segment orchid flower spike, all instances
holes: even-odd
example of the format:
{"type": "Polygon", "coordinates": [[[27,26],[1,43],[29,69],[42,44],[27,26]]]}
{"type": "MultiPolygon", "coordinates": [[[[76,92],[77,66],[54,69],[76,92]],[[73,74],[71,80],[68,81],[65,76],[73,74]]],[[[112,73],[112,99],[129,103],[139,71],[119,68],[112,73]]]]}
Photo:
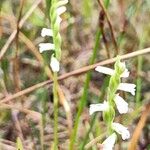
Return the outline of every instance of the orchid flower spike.
{"type": "Polygon", "coordinates": [[[130,134],[127,128],[122,125],[118,123],[114,123],[116,122],[112,123],[112,129],[116,131],[117,133],[121,135],[122,139],[125,140],[130,138],[130,134]]]}
{"type": "Polygon", "coordinates": [[[116,106],[120,114],[123,114],[128,112],[128,104],[123,98],[118,95],[120,94],[116,94],[116,95],[114,99],[116,106]]]}
{"type": "Polygon", "coordinates": [[[111,134],[102,144],[102,150],[113,150],[113,146],[114,147],[117,136],[115,133],[111,134]]]}
{"type": "MultiPolygon", "coordinates": [[[[116,71],[107,67],[99,66],[95,68],[95,70],[101,73],[107,74],[108,75],[112,75],[110,76],[114,75],[115,72],[116,71]]],[[[124,68],[124,72],[122,73],[121,77],[127,78],[129,76],[129,72],[127,68],[125,68],[124,68]]],[[[124,67],[125,67],[125,63],[121,63],[124,64],[124,67]]]]}
{"type": "Polygon", "coordinates": [[[133,95],[135,95],[136,88],[135,90],[136,85],[135,84],[127,83],[120,83],[118,87],[118,90],[120,90],[124,91],[129,92],[133,95]]]}
{"type": "Polygon", "coordinates": [[[53,54],[51,57],[51,60],[50,65],[53,72],[58,72],[60,70],[60,66],[59,62],[54,56],[53,54]]]}
{"type": "MultiPolygon", "coordinates": [[[[53,8],[56,8],[52,10],[55,10],[53,11],[52,11],[51,15],[54,16],[55,16],[56,13],[56,17],[57,15],[55,22],[53,22],[55,23],[51,22],[56,25],[56,24],[60,26],[60,24],[62,20],[60,17],[60,15],[66,11],[66,7],[62,5],[64,5],[68,3],[68,0],[61,0],[55,3],[53,3],[53,8]]],[[[51,50],[55,50],[56,47],[55,46],[56,43],[52,44],[54,43],[43,43],[39,44],[39,50],[41,54],[43,51],[51,50]]],[[[41,36],[43,37],[48,36],[52,36],[54,37],[52,38],[57,38],[53,36],[55,35],[53,34],[57,35],[55,34],[57,33],[52,33],[56,30],[53,28],[57,28],[55,27],[54,27],[51,29],[43,28],[41,31],[41,36]]]]}
{"type": "Polygon", "coordinates": [[[104,103],[100,104],[91,104],[89,110],[89,114],[91,115],[96,112],[99,111],[104,111],[108,110],[109,107],[108,102],[104,101],[104,103]]]}

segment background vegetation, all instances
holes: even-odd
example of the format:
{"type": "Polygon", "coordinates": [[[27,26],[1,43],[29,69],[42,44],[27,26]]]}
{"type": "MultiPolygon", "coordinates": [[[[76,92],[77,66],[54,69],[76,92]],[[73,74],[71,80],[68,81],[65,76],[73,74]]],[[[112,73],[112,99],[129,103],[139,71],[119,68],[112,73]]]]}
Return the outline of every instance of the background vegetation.
{"type": "MultiPolygon", "coordinates": [[[[117,150],[122,150],[126,149],[131,150],[146,150],[150,149],[150,95],[149,91],[150,87],[150,64],[150,47],[150,18],[150,0],[106,0],[102,1],[84,0],[70,0],[68,4],[66,13],[62,15],[63,19],[61,26],[62,46],[62,51],[61,68],[59,74],[59,101],[58,136],[59,140],[58,147],[62,150],[68,150],[70,141],[75,149],[98,149],[97,144],[102,142],[105,136],[106,125],[105,127],[100,112],[93,116],[89,116],[89,104],[102,102],[105,98],[109,78],[94,71],[94,66],[88,66],[98,62],[102,65],[106,65],[112,67],[114,62],[114,57],[118,54],[122,56],[121,58],[126,60],[127,67],[131,72],[128,81],[137,85],[136,96],[134,97],[123,93],[124,98],[128,101],[130,108],[129,113],[125,115],[118,115],[116,120],[126,125],[129,129],[132,135],[129,141],[125,141],[119,140],[115,148],[117,150]]],[[[0,0],[0,7],[0,100],[0,149],[5,150],[23,149],[27,150],[36,149],[53,149],[53,127],[54,119],[53,111],[52,74],[49,65],[50,52],[40,54],[38,48],[40,42],[48,42],[52,39],[46,38],[42,38],[40,34],[42,27],[50,28],[50,23],[49,12],[51,0],[31,0],[0,0]]]]}

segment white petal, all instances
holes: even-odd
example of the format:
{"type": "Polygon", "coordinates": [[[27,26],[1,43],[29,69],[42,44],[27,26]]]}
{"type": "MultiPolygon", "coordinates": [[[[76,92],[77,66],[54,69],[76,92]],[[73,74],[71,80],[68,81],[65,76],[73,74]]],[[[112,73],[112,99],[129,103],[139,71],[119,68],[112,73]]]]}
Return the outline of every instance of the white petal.
{"type": "Polygon", "coordinates": [[[129,73],[128,69],[124,69],[126,70],[122,73],[121,77],[127,78],[129,76],[130,72],[129,73]]]}
{"type": "MultiPolygon", "coordinates": [[[[107,67],[99,66],[95,68],[95,70],[101,73],[103,73],[108,75],[112,75],[116,72],[114,70],[107,67]]],[[[125,78],[129,76],[129,73],[127,69],[124,69],[126,70],[122,73],[123,74],[120,76],[125,78]]]]}
{"type": "Polygon", "coordinates": [[[122,125],[118,123],[112,123],[112,127],[117,133],[121,135],[123,140],[125,140],[130,138],[130,134],[127,128],[122,125]]]}
{"type": "Polygon", "coordinates": [[[117,137],[115,133],[111,134],[102,144],[103,150],[112,150],[115,144],[116,139],[117,137]]]}
{"type": "Polygon", "coordinates": [[[118,110],[120,114],[123,114],[128,112],[128,104],[123,98],[118,95],[120,94],[116,94],[116,95],[114,100],[118,110]]]}
{"type": "Polygon", "coordinates": [[[48,36],[53,36],[53,33],[51,29],[43,28],[41,32],[41,36],[43,37],[48,36]]]}
{"type": "Polygon", "coordinates": [[[125,83],[120,83],[118,87],[118,90],[122,90],[128,92],[129,92],[133,95],[135,95],[135,92],[136,88],[135,90],[136,85],[135,84],[125,83]]]}
{"type": "Polygon", "coordinates": [[[99,66],[95,68],[95,70],[101,73],[108,74],[109,75],[113,75],[115,71],[112,69],[106,67],[100,66],[99,66]]]}
{"type": "Polygon", "coordinates": [[[59,61],[53,56],[52,55],[50,65],[53,72],[58,72],[60,68],[59,65],[59,61]]]}
{"type": "Polygon", "coordinates": [[[57,3],[57,7],[59,7],[67,4],[68,2],[68,0],[59,0],[57,3]]]}
{"type": "Polygon", "coordinates": [[[62,7],[57,8],[57,19],[56,21],[59,25],[60,24],[62,20],[60,16],[60,15],[66,11],[66,7],[64,6],[60,6],[62,7]]]}
{"type": "Polygon", "coordinates": [[[119,68],[123,69],[124,71],[121,76],[122,77],[126,78],[127,77],[129,76],[129,72],[127,68],[126,69],[126,65],[125,62],[120,62],[119,64],[119,68]]]}
{"type": "Polygon", "coordinates": [[[120,68],[125,69],[126,67],[126,66],[125,62],[120,62],[119,65],[120,68]]]}
{"type": "Polygon", "coordinates": [[[104,101],[104,103],[100,104],[91,104],[89,110],[89,114],[91,115],[96,112],[99,111],[106,111],[107,110],[109,106],[108,107],[108,102],[104,101]]]}
{"type": "Polygon", "coordinates": [[[39,50],[41,54],[43,51],[51,50],[54,50],[54,44],[50,43],[40,43],[39,46],[39,50]]]}
{"type": "Polygon", "coordinates": [[[57,12],[58,16],[59,16],[66,11],[66,7],[64,6],[60,6],[62,7],[57,8],[57,12]]]}
{"type": "Polygon", "coordinates": [[[60,16],[58,16],[57,19],[56,23],[57,22],[59,24],[60,24],[62,20],[60,16]]]}

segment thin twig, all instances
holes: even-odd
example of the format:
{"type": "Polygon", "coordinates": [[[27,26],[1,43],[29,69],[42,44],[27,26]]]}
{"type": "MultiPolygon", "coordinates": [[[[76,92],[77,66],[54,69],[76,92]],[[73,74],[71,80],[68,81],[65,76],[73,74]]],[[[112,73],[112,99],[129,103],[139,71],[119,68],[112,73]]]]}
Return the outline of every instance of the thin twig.
{"type": "Polygon", "coordinates": [[[98,143],[105,135],[104,133],[103,135],[101,135],[95,138],[87,144],[86,144],[85,148],[86,150],[90,148],[94,145],[98,143]]]}
{"type": "Polygon", "coordinates": [[[110,58],[109,49],[108,43],[104,32],[104,12],[102,11],[100,11],[99,16],[99,27],[101,31],[104,44],[106,49],[107,57],[110,58]]]}
{"type": "Polygon", "coordinates": [[[21,19],[23,9],[24,3],[26,1],[22,0],[20,2],[20,7],[19,16],[17,20],[16,27],[17,32],[15,37],[15,41],[16,47],[15,54],[13,62],[13,76],[15,88],[16,93],[17,92],[21,90],[20,84],[19,69],[18,57],[19,47],[18,43],[19,41],[19,33],[20,29],[19,27],[19,23],[21,19]]]}
{"type": "MultiPolygon", "coordinates": [[[[118,57],[113,57],[115,58],[108,59],[97,63],[89,66],[83,67],[79,69],[73,71],[65,74],[58,77],[58,81],[60,81],[69,77],[73,76],[77,75],[76,76],[87,72],[88,71],[89,71],[100,65],[107,65],[115,62],[117,58],[118,57]]],[[[25,94],[29,93],[37,89],[49,84],[52,84],[53,82],[52,80],[48,80],[43,82],[42,82],[28,88],[26,88],[26,89],[9,96],[1,100],[0,99],[0,104],[3,103],[9,102],[10,101],[25,94]]],[[[127,59],[141,55],[143,55],[149,53],[150,53],[150,48],[146,48],[146,49],[139,50],[134,52],[123,55],[120,56],[120,59],[123,60],[127,59]]]]}
{"type": "MultiPolygon", "coordinates": [[[[21,83],[19,73],[19,65],[18,60],[19,44],[18,46],[19,38],[19,32],[20,28],[19,27],[19,23],[21,19],[23,8],[24,4],[24,0],[21,0],[20,3],[20,8],[19,15],[17,20],[16,27],[17,32],[15,38],[15,42],[16,46],[14,59],[13,62],[13,76],[15,88],[15,92],[17,92],[21,90],[20,83],[21,83]]],[[[24,137],[20,123],[19,119],[18,118],[18,111],[12,109],[11,111],[12,117],[13,120],[16,128],[18,132],[18,136],[20,137],[22,141],[24,141],[24,137]]]]}
{"type": "Polygon", "coordinates": [[[145,106],[145,110],[143,111],[139,121],[138,124],[137,124],[132,137],[130,141],[130,143],[128,149],[129,150],[136,150],[137,148],[137,144],[141,134],[142,130],[144,127],[146,123],[146,121],[148,117],[148,116],[150,113],[150,103],[149,103],[145,106]]]}
{"type": "Polygon", "coordinates": [[[0,108],[3,109],[15,109],[19,111],[32,116],[32,118],[36,118],[39,122],[42,116],[40,113],[35,111],[23,108],[19,107],[18,107],[14,105],[4,104],[4,103],[0,105],[0,108]]]}
{"type": "Polygon", "coordinates": [[[105,15],[110,29],[113,42],[115,47],[116,53],[117,56],[119,53],[119,51],[115,37],[113,27],[111,23],[110,18],[104,5],[103,4],[102,0],[98,0],[98,2],[103,11],[105,15]]]}

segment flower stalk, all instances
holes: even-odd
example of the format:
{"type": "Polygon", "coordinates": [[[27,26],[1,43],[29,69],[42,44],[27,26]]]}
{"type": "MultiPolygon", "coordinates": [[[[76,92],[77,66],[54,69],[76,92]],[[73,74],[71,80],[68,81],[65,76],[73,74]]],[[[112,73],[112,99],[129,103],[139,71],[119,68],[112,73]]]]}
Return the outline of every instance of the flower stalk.
{"type": "Polygon", "coordinates": [[[68,0],[52,0],[51,3],[50,15],[51,23],[51,29],[43,28],[41,32],[41,35],[42,37],[49,36],[53,38],[53,43],[40,43],[39,46],[39,50],[41,53],[48,50],[52,50],[53,51],[53,55],[52,53],[50,61],[50,66],[53,72],[53,78],[54,82],[53,87],[53,93],[54,99],[53,97],[54,103],[54,150],[57,150],[58,148],[58,138],[57,134],[58,130],[58,96],[57,89],[58,83],[57,78],[57,74],[60,68],[60,64],[59,62],[61,58],[61,36],[59,32],[60,32],[60,24],[62,20],[60,16],[60,15],[66,11],[66,7],[64,5],[68,3],[68,0]]]}
{"type": "Polygon", "coordinates": [[[54,150],[57,150],[58,149],[57,144],[58,146],[58,134],[57,136],[58,128],[58,100],[57,87],[57,83],[58,85],[57,80],[57,74],[58,73],[54,72],[54,80],[53,89],[53,93],[54,99],[53,97],[54,101],[54,150]]]}

